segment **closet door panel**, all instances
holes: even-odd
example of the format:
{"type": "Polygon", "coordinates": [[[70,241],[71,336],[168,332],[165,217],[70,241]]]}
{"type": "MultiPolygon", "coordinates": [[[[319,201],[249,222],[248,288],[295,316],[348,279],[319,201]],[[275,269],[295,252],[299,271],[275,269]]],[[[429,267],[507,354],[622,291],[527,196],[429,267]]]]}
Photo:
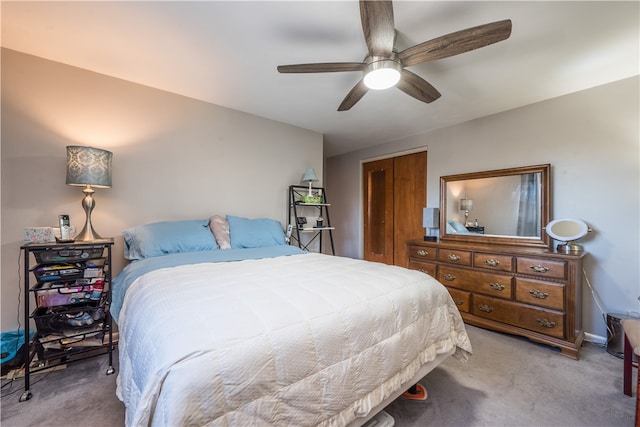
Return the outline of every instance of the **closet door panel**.
{"type": "Polygon", "coordinates": [[[393,158],[394,182],[393,186],[394,200],[394,265],[408,267],[407,241],[424,235],[425,231],[422,221],[423,208],[426,207],[427,151],[393,158]]]}
{"type": "Polygon", "coordinates": [[[393,184],[393,159],[385,159],[363,164],[364,234],[364,260],[393,264],[394,255],[393,228],[394,221],[393,214],[394,195],[393,184]]]}

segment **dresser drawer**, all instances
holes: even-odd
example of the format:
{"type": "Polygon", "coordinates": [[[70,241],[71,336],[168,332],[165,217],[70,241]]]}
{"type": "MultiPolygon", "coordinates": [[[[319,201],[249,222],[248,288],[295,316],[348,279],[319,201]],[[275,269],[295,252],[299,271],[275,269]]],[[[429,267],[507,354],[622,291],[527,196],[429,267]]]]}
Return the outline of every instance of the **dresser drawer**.
{"type": "Polygon", "coordinates": [[[435,278],[436,276],[436,264],[419,262],[411,260],[409,263],[409,269],[420,271],[424,273],[428,274],[435,278]]]}
{"type": "Polygon", "coordinates": [[[454,249],[446,249],[440,248],[438,252],[438,261],[454,264],[467,266],[471,266],[471,252],[454,249]]]}
{"type": "Polygon", "coordinates": [[[507,324],[559,338],[564,338],[564,314],[524,305],[509,301],[478,295],[474,295],[472,311],[475,315],[507,324]]]}
{"type": "Polygon", "coordinates": [[[565,285],[561,284],[555,284],[538,280],[518,278],[516,278],[516,300],[526,303],[558,310],[564,311],[564,299],[565,285]]]}
{"type": "Polygon", "coordinates": [[[450,286],[472,292],[476,292],[497,297],[511,299],[512,297],[512,285],[513,279],[511,275],[505,275],[489,273],[483,273],[476,270],[469,270],[441,265],[439,266],[437,279],[446,286],[450,286]]]}
{"type": "Polygon", "coordinates": [[[436,248],[419,246],[420,245],[409,245],[409,257],[412,258],[428,260],[436,260],[436,252],[437,252],[436,248]]]}
{"type": "Polygon", "coordinates": [[[470,312],[471,293],[451,288],[447,288],[453,300],[459,311],[464,312],[470,312]]]}
{"type": "Polygon", "coordinates": [[[488,269],[498,271],[513,272],[512,262],[513,256],[481,253],[474,253],[473,262],[474,267],[488,269]]]}
{"type": "Polygon", "coordinates": [[[518,257],[517,260],[517,272],[523,274],[548,277],[549,278],[562,279],[566,279],[566,262],[562,261],[557,261],[542,259],[518,257]]]}

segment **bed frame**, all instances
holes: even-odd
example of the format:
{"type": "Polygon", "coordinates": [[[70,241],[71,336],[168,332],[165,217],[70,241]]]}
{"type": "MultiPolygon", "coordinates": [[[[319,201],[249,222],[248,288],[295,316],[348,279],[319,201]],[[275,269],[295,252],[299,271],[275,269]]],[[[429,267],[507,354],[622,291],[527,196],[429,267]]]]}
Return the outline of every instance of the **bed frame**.
{"type": "Polygon", "coordinates": [[[363,418],[358,418],[348,425],[348,427],[360,427],[374,417],[387,406],[420,380],[443,362],[449,357],[455,353],[455,348],[450,351],[450,352],[437,355],[435,359],[422,366],[418,372],[414,377],[402,384],[398,391],[393,394],[371,410],[367,416],[363,418]]]}

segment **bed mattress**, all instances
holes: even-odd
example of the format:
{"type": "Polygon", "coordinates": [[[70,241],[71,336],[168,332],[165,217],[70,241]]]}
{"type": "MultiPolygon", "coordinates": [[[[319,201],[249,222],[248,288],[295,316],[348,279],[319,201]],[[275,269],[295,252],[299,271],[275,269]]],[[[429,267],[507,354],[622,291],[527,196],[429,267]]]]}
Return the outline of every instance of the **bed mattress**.
{"type": "Polygon", "coordinates": [[[219,263],[206,262],[162,268],[145,273],[134,279],[127,290],[118,316],[120,365],[116,393],[126,406],[126,426],[229,425],[311,425],[344,426],[364,416],[417,374],[421,367],[441,354],[453,351],[456,357],[466,360],[471,348],[461,317],[445,288],[433,278],[421,272],[359,260],[312,253],[219,263]]]}

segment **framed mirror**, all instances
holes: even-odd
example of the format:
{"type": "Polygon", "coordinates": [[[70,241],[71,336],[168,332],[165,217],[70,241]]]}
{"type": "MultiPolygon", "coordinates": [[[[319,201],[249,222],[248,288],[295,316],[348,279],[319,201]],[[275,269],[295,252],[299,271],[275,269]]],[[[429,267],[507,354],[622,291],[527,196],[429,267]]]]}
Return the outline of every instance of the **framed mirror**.
{"type": "Polygon", "coordinates": [[[549,247],[550,240],[544,230],[550,219],[550,164],[539,165],[445,176],[440,177],[440,235],[442,241],[452,241],[517,245],[538,247],[543,246],[549,247]]]}

